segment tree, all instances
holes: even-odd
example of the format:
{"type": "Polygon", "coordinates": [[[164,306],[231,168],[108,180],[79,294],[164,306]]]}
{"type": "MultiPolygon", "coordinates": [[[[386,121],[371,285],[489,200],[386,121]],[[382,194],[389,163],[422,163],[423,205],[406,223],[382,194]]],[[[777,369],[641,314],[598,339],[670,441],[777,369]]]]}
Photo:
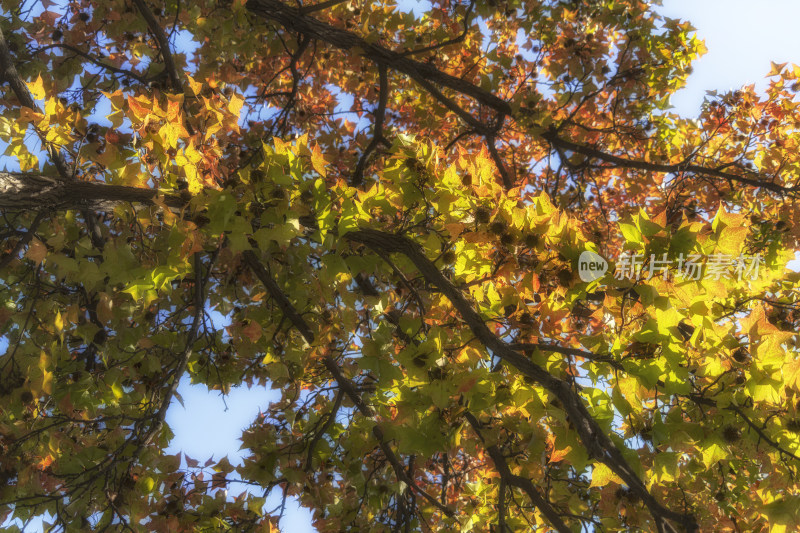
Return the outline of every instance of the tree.
{"type": "Polygon", "coordinates": [[[433,2],[423,15],[394,4],[331,0],[311,5],[275,0],[4,2],[0,54],[3,82],[0,136],[20,171],[0,173],[2,335],[9,345],[0,360],[0,517],[22,521],[39,515],[63,531],[272,531],[282,511],[265,508],[265,496],[276,490],[312,509],[319,531],[582,531],[780,531],[798,528],[800,444],[800,360],[797,353],[798,275],[785,269],[797,244],[800,68],[774,65],[765,95],[749,88],[708,97],[697,120],[675,115],[668,104],[704,48],[688,23],[665,19],[643,1],[470,0],[433,2]],[[273,387],[283,396],[241,436],[249,454],[242,467],[165,454],[172,434],[164,421],[181,377],[224,392],[237,385],[273,387]],[[612,261],[607,273],[580,277],[587,251],[612,261]]]}

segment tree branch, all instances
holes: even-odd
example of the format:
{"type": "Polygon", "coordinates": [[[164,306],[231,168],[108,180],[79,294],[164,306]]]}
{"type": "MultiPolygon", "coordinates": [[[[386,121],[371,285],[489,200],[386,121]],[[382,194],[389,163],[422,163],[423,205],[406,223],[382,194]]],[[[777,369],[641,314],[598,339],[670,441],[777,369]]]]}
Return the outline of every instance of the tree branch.
{"type": "MultiPolygon", "coordinates": [[[[524,491],[533,503],[542,513],[554,528],[561,533],[571,533],[572,530],[564,523],[559,513],[542,494],[540,494],[530,479],[513,474],[510,469],[501,451],[495,444],[485,447],[503,481],[509,485],[516,487],[524,491]]],[[[481,426],[479,422],[471,412],[466,411],[464,415],[470,425],[478,436],[481,442],[485,442],[480,430],[481,426]]]]}
{"type": "MultiPolygon", "coordinates": [[[[140,446],[145,446],[150,443],[163,425],[172,399],[176,392],[193,350],[195,341],[197,340],[204,311],[205,296],[204,294],[205,278],[202,271],[202,262],[200,252],[195,252],[194,257],[194,277],[195,283],[193,307],[194,311],[191,325],[187,334],[184,348],[179,355],[177,367],[171,372],[172,380],[162,398],[153,422],[143,436],[140,446]]],[[[209,267],[210,274],[213,262],[209,267]]]]}
{"type": "Polygon", "coordinates": [[[416,81],[427,80],[470,97],[487,106],[506,114],[511,114],[511,107],[507,102],[489,92],[482,90],[469,82],[442,72],[432,65],[410,59],[399,53],[367,41],[354,33],[336,28],[304,14],[302,10],[285,4],[277,0],[247,0],[246,7],[253,13],[264,18],[276,21],[288,29],[327,43],[337,48],[348,51],[358,49],[363,56],[377,63],[382,63],[409,76],[416,81]]]}
{"type": "Polygon", "coordinates": [[[430,51],[436,50],[444,47],[460,43],[466,38],[470,28],[470,20],[472,12],[475,6],[475,0],[472,0],[468,6],[464,18],[464,29],[459,35],[451,39],[447,39],[441,42],[430,45],[420,48],[406,51],[401,54],[406,57],[413,55],[416,55],[430,51]]]}
{"type": "Polygon", "coordinates": [[[718,168],[711,168],[693,164],[664,164],[628,159],[604,152],[590,146],[582,145],[560,137],[553,131],[542,132],[541,137],[548,141],[552,146],[582,154],[591,159],[595,159],[609,163],[616,168],[636,169],[660,173],[691,173],[701,176],[737,182],[754,187],[766,189],[779,194],[792,194],[798,191],[797,187],[785,187],[775,183],[758,179],[753,179],[723,171],[718,168]]]}
{"type": "MultiPolygon", "coordinates": [[[[104,184],[99,182],[67,181],[33,172],[28,173],[0,171],[0,209],[21,210],[43,209],[60,210],[73,209],[102,211],[109,210],[120,203],[126,202],[152,204],[160,191],[153,189],[104,184]]],[[[186,202],[178,196],[167,196],[164,202],[170,207],[182,207],[186,202]]]]}
{"type": "MultiPolygon", "coordinates": [[[[510,104],[496,95],[469,82],[441,71],[431,64],[416,61],[379,45],[367,41],[355,33],[337,28],[304,14],[302,10],[285,4],[279,0],[247,0],[246,7],[253,13],[266,19],[277,21],[286,28],[303,34],[345,51],[356,51],[365,58],[407,75],[424,88],[474,128],[476,121],[479,126],[478,131],[485,135],[485,126],[459,107],[453,108],[454,103],[445,97],[432,84],[448,88],[470,98],[502,115],[514,117],[510,104]]],[[[698,176],[726,180],[764,189],[780,194],[795,194],[799,187],[787,187],[771,182],[730,173],[717,168],[686,164],[658,164],[617,156],[589,146],[579,144],[559,136],[556,130],[546,130],[537,135],[553,146],[583,154],[592,159],[599,159],[620,168],[639,169],[662,173],[690,172],[698,176]]],[[[519,114],[527,114],[530,110],[522,109],[519,114]]]]}
{"type": "Polygon", "coordinates": [[[363,179],[363,175],[367,161],[372,152],[382,143],[389,145],[383,134],[383,128],[389,91],[387,70],[384,65],[379,65],[379,102],[375,114],[375,121],[373,131],[373,138],[359,159],[353,177],[353,184],[357,185],[361,183],[363,179]]]}
{"type": "Polygon", "coordinates": [[[331,356],[325,356],[322,361],[325,366],[335,379],[339,387],[355,405],[361,414],[374,422],[372,431],[384,455],[391,465],[398,480],[403,482],[447,516],[454,519],[455,512],[440,502],[434,497],[418,486],[406,471],[389,445],[372,408],[364,402],[352,381],[343,376],[337,363],[331,356]]]}
{"type": "MultiPolygon", "coordinates": [[[[34,111],[39,111],[38,107],[35,102],[27,87],[20,77],[18,72],[14,64],[11,53],[4,35],[0,28],[0,65],[2,81],[8,83],[22,105],[34,111]]],[[[45,148],[48,152],[62,179],[67,180],[71,179],[71,173],[62,155],[56,148],[49,144],[43,136],[39,135],[45,148]]]]}
{"type": "Polygon", "coordinates": [[[64,43],[54,43],[40,48],[36,50],[36,53],[44,52],[52,48],[59,48],[70,51],[79,56],[104,69],[116,74],[131,78],[143,84],[148,83],[152,78],[147,78],[129,70],[119,68],[103,62],[98,59],[74,46],[64,43]]]}
{"type": "Polygon", "coordinates": [[[419,244],[404,236],[368,229],[347,233],[344,237],[350,241],[363,244],[369,248],[386,252],[402,253],[414,264],[428,282],[446,296],[473,333],[491,353],[499,357],[503,362],[512,366],[551,392],[562,404],[589,456],[605,464],[621,478],[643,501],[658,522],[665,519],[679,522],[688,531],[697,531],[697,524],[693,515],[675,512],[664,507],[650,494],[645,485],[625,459],[621,451],[601,428],[588,411],[582,399],[567,382],[554,376],[505,344],[493,333],[458,288],[453,285],[425,255],[419,244]]]}
{"type": "Polygon", "coordinates": [[[243,254],[244,261],[265,287],[273,300],[275,301],[283,314],[298,330],[309,345],[313,344],[315,337],[308,324],[297,311],[294,306],[275,281],[252,250],[246,250],[243,254]]]}
{"type": "Polygon", "coordinates": [[[150,9],[143,0],[132,0],[137,9],[145,20],[151,32],[158,43],[161,55],[165,65],[165,69],[170,80],[170,83],[174,91],[178,93],[183,93],[183,86],[175,63],[170,50],[169,40],[150,9]]]}
{"type": "Polygon", "coordinates": [[[40,210],[37,214],[34,220],[28,230],[24,232],[15,245],[13,250],[8,253],[0,259],[0,271],[6,267],[20,252],[23,248],[29,244],[37,230],[39,225],[44,217],[46,211],[40,210]]]}
{"type": "MultiPolygon", "coordinates": [[[[39,111],[27,87],[21,79],[16,69],[4,35],[0,28],[0,65],[2,80],[8,83],[23,106],[27,107],[34,111],[39,111]]],[[[48,152],[51,160],[55,166],[61,179],[65,182],[76,182],[75,178],[58,148],[47,141],[46,136],[36,128],[36,132],[45,148],[48,152]]],[[[89,234],[93,244],[97,249],[102,250],[104,246],[104,241],[100,227],[93,213],[87,210],[82,210],[82,215],[86,222],[89,230],[89,234]]]]}
{"type": "MultiPolygon", "coordinates": [[[[415,481],[408,475],[397,457],[389,446],[373,410],[363,399],[359,393],[354,383],[342,374],[338,364],[329,354],[322,358],[323,364],[336,381],[339,388],[353,403],[361,414],[375,423],[372,431],[382,451],[394,470],[398,480],[402,481],[428,501],[447,516],[453,518],[455,513],[417,485],[415,481]]],[[[309,344],[313,343],[314,337],[310,327],[298,312],[252,251],[248,250],[244,252],[245,261],[265,286],[269,294],[276,302],[286,318],[298,329],[309,344]]]]}

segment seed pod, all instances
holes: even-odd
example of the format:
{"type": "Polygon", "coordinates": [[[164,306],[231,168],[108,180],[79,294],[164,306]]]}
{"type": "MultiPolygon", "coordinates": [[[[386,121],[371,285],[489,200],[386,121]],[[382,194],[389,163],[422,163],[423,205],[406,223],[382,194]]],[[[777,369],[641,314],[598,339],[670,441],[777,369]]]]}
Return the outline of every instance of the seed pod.
{"type": "Polygon", "coordinates": [[[557,273],[557,277],[560,285],[565,287],[570,285],[573,278],[573,274],[571,270],[567,268],[562,268],[557,273]]]}
{"type": "Polygon", "coordinates": [[[742,364],[747,363],[750,357],[750,355],[746,347],[742,346],[737,349],[732,355],[735,361],[742,364]]]}
{"type": "Polygon", "coordinates": [[[741,432],[736,426],[728,425],[723,428],[722,433],[723,438],[727,443],[732,444],[738,441],[741,437],[741,432]]]}
{"type": "Polygon", "coordinates": [[[490,224],[489,229],[490,232],[497,235],[501,235],[505,232],[506,228],[506,223],[501,220],[495,220],[490,224]]]}
{"type": "Polygon", "coordinates": [[[486,223],[490,220],[491,212],[487,208],[483,207],[477,207],[474,214],[476,222],[482,223],[486,223]]]}
{"type": "Polygon", "coordinates": [[[526,247],[530,248],[534,248],[538,246],[540,242],[540,237],[536,234],[527,234],[524,238],[524,243],[526,247]]]}

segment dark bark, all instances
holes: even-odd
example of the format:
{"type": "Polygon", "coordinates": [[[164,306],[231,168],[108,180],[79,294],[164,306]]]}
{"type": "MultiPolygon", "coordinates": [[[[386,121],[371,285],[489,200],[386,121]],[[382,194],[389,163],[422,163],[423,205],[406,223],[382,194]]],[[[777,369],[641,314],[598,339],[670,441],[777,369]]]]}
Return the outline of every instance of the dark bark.
{"type": "MultiPolygon", "coordinates": [[[[95,211],[109,210],[120,203],[126,202],[151,204],[158,190],[123,186],[110,185],[94,182],[71,181],[67,182],[58,178],[35,173],[0,172],[0,209],[15,210],[40,210],[87,209],[95,211]]],[[[167,204],[174,206],[182,203],[178,197],[167,197],[167,204]]]]}
{"type": "Polygon", "coordinates": [[[357,51],[362,55],[375,62],[385,64],[394,70],[401,72],[418,82],[432,82],[470,97],[481,103],[506,115],[511,114],[511,107],[507,102],[491,93],[481,89],[469,82],[438,70],[435,66],[410,59],[402,54],[367,41],[354,33],[336,28],[304,14],[302,10],[285,4],[277,0],[248,0],[246,7],[255,14],[267,19],[276,21],[288,29],[347,51],[357,51]]]}
{"type": "MultiPolygon", "coordinates": [[[[503,481],[510,486],[519,488],[525,492],[534,504],[543,514],[558,533],[571,533],[571,529],[566,524],[558,511],[554,508],[546,497],[534,485],[530,479],[513,474],[502,452],[497,445],[489,444],[486,449],[503,481]]],[[[472,413],[466,411],[464,415],[467,420],[482,442],[486,444],[480,430],[480,423],[472,413]]],[[[500,502],[503,501],[504,496],[501,491],[500,502]]]]}

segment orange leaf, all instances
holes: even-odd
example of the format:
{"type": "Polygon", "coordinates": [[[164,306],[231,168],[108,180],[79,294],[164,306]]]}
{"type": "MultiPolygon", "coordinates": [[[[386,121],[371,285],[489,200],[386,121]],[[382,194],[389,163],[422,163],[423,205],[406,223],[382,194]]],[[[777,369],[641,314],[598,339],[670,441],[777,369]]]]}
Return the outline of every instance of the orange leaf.
{"type": "Polygon", "coordinates": [[[572,450],[572,446],[568,446],[561,450],[553,450],[550,455],[549,462],[558,462],[568,455],[572,450]]]}
{"type": "Polygon", "coordinates": [[[128,96],[128,105],[130,110],[139,121],[143,121],[150,113],[150,109],[143,106],[141,102],[131,96],[128,96]]]}
{"type": "Polygon", "coordinates": [[[250,321],[246,327],[242,328],[241,332],[253,343],[257,342],[262,336],[262,328],[258,323],[254,321],[250,321]]]}
{"type": "Polygon", "coordinates": [[[25,255],[27,258],[33,261],[38,264],[41,264],[47,254],[47,248],[42,242],[35,238],[33,238],[31,242],[25,255]]]}
{"type": "Polygon", "coordinates": [[[53,463],[54,459],[51,455],[48,455],[44,457],[37,463],[37,467],[42,471],[46,469],[53,463]]]}
{"type": "Polygon", "coordinates": [[[458,392],[461,393],[466,392],[470,390],[474,387],[477,382],[478,378],[474,377],[466,381],[459,387],[458,392]]]}

